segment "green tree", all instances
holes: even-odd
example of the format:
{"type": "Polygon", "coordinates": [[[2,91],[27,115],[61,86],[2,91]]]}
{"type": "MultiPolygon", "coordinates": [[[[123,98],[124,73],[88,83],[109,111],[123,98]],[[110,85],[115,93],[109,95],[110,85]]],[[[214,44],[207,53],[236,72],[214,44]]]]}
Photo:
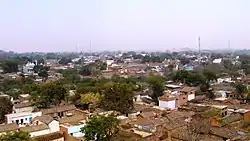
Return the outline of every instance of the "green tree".
{"type": "Polygon", "coordinates": [[[6,73],[18,72],[18,66],[20,62],[17,60],[6,60],[2,62],[1,66],[5,74],[6,73]]]}
{"type": "Polygon", "coordinates": [[[209,83],[205,83],[200,85],[200,90],[203,92],[208,92],[210,88],[210,84],[209,83]]]}
{"type": "Polygon", "coordinates": [[[41,65],[36,65],[33,67],[33,71],[36,73],[40,73],[38,72],[43,69],[43,66],[41,65]]]}
{"type": "Polygon", "coordinates": [[[88,76],[91,75],[91,70],[89,66],[84,66],[80,68],[79,73],[80,74],[84,76],[88,76]]]}
{"type": "Polygon", "coordinates": [[[61,101],[66,99],[67,95],[67,91],[66,90],[60,83],[56,82],[47,82],[49,83],[44,83],[40,85],[38,91],[32,93],[32,99],[34,103],[37,107],[45,108],[50,106],[52,105],[56,105],[60,104],[61,101]]]}
{"type": "Polygon", "coordinates": [[[18,87],[19,84],[17,83],[19,82],[13,79],[5,79],[1,82],[0,83],[1,83],[0,87],[1,85],[3,89],[1,90],[5,92],[11,89],[11,88],[15,88],[18,87]]]}
{"type": "Polygon", "coordinates": [[[133,93],[134,88],[132,84],[128,84],[123,82],[110,82],[112,83],[108,83],[104,86],[104,90],[102,92],[103,96],[101,102],[102,107],[107,110],[115,110],[120,112],[124,114],[126,114],[132,110],[133,108],[133,98],[134,94],[133,93]]]}
{"type": "Polygon", "coordinates": [[[88,93],[84,94],[81,94],[80,103],[83,104],[92,104],[90,103],[94,104],[98,104],[100,101],[100,97],[101,99],[100,94],[88,93]]]}
{"type": "Polygon", "coordinates": [[[74,84],[79,82],[81,78],[80,77],[78,74],[77,69],[68,69],[64,70],[59,70],[56,72],[63,74],[64,79],[65,83],[68,83],[66,84],[70,83],[74,83],[74,84]]]}
{"type": "Polygon", "coordinates": [[[214,91],[208,91],[206,94],[207,98],[212,99],[214,99],[216,97],[214,93],[212,92],[214,91]]]}
{"type": "Polygon", "coordinates": [[[11,132],[5,135],[1,135],[0,137],[0,141],[34,141],[29,135],[27,132],[20,131],[18,132],[11,132]]]}
{"type": "Polygon", "coordinates": [[[181,71],[177,71],[173,79],[176,81],[180,81],[182,83],[186,83],[186,79],[188,78],[189,74],[189,72],[185,70],[179,70],[181,71]]]}
{"type": "Polygon", "coordinates": [[[24,84],[22,87],[22,91],[21,89],[22,93],[26,93],[29,94],[33,91],[37,91],[38,89],[38,85],[36,84],[24,84]]]}
{"type": "Polygon", "coordinates": [[[97,93],[98,91],[98,87],[96,87],[97,83],[97,80],[95,79],[82,79],[81,82],[76,85],[76,89],[77,93],[86,93],[90,92],[97,93]]]}
{"type": "Polygon", "coordinates": [[[47,70],[41,70],[38,74],[38,76],[42,77],[43,79],[47,79],[49,75],[48,74],[47,70]]]}
{"type": "Polygon", "coordinates": [[[0,97],[0,122],[3,122],[6,114],[10,114],[12,111],[12,109],[13,105],[9,98],[5,97],[0,97]]]}
{"type": "Polygon", "coordinates": [[[235,85],[236,92],[237,96],[236,94],[237,98],[240,98],[245,99],[246,97],[246,95],[248,92],[247,86],[243,84],[238,83],[238,84],[235,85]]]}
{"type": "Polygon", "coordinates": [[[99,106],[101,99],[101,95],[97,93],[92,93],[78,94],[77,92],[77,94],[69,98],[75,103],[75,105],[82,109],[88,109],[89,111],[94,110],[95,107],[99,106]]]}
{"type": "Polygon", "coordinates": [[[112,116],[99,116],[101,117],[93,116],[95,117],[91,117],[89,121],[86,124],[81,130],[84,134],[85,140],[90,141],[90,140],[103,141],[108,141],[112,140],[112,136],[113,138],[119,131],[119,121],[116,117],[112,116]]]}
{"type": "Polygon", "coordinates": [[[211,70],[209,69],[205,69],[203,70],[203,74],[206,78],[207,79],[207,83],[208,83],[213,80],[216,80],[217,78],[216,74],[211,70]]]}
{"type": "Polygon", "coordinates": [[[190,86],[198,86],[205,83],[206,82],[206,78],[203,76],[205,75],[193,73],[189,73],[185,81],[186,84],[190,86]]]}
{"type": "Polygon", "coordinates": [[[149,85],[153,93],[152,93],[151,97],[154,102],[157,103],[158,106],[158,97],[162,96],[163,95],[164,87],[164,79],[160,76],[152,76],[154,75],[150,76],[147,78],[147,82],[149,85]]]}
{"type": "Polygon", "coordinates": [[[58,63],[61,64],[66,65],[71,62],[71,59],[66,57],[64,57],[60,59],[58,63]]]}
{"type": "Polygon", "coordinates": [[[12,99],[18,99],[19,96],[21,91],[19,91],[21,90],[16,88],[12,88],[7,91],[5,93],[10,96],[14,98],[12,99]]]}
{"type": "Polygon", "coordinates": [[[250,74],[250,56],[248,55],[241,55],[240,58],[241,64],[240,68],[243,69],[246,74],[250,74]]]}

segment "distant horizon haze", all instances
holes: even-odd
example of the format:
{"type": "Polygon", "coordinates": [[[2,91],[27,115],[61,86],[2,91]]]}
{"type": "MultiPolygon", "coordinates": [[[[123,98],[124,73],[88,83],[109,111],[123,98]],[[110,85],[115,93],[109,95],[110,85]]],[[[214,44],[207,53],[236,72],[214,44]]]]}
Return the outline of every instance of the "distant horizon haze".
{"type": "Polygon", "coordinates": [[[201,49],[209,49],[213,50],[220,49],[229,49],[227,40],[231,40],[230,49],[250,49],[250,1],[246,0],[162,0],[76,0],[72,1],[68,0],[4,0],[0,2],[0,50],[20,52],[78,52],[82,51],[86,52],[93,51],[104,51],[106,50],[115,51],[119,50],[124,51],[134,50],[151,51],[162,51],[185,48],[189,48],[193,50],[198,50],[198,38],[200,35],[201,41],[201,49]],[[90,47],[90,40],[91,42],[91,50],[90,47]]]}

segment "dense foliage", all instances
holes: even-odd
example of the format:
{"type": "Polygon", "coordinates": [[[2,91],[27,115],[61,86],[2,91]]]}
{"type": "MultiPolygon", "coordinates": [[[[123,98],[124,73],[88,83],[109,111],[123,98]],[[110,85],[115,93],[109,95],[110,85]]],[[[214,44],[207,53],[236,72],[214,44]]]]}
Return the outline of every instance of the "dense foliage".
{"type": "Polygon", "coordinates": [[[102,92],[103,96],[101,101],[101,105],[104,109],[109,110],[115,110],[120,112],[124,114],[129,113],[133,108],[133,93],[134,89],[132,84],[131,83],[117,82],[110,82],[105,85],[103,90],[102,92]]]}
{"type": "Polygon", "coordinates": [[[0,136],[0,141],[34,141],[29,135],[27,132],[19,131],[17,132],[11,132],[5,135],[4,134],[0,136]]]}
{"type": "Polygon", "coordinates": [[[2,62],[1,61],[1,66],[5,74],[6,73],[18,72],[18,66],[20,63],[20,61],[16,60],[12,60],[14,59],[10,60],[6,60],[2,62]]]}
{"type": "Polygon", "coordinates": [[[163,95],[164,87],[164,79],[160,76],[149,76],[147,79],[147,81],[152,91],[151,97],[154,102],[158,104],[158,97],[163,95]]]}
{"type": "Polygon", "coordinates": [[[0,123],[4,121],[5,115],[6,114],[10,114],[12,111],[13,104],[12,103],[8,97],[0,97],[0,123]]]}
{"type": "Polygon", "coordinates": [[[32,93],[32,100],[35,105],[40,108],[44,108],[49,107],[52,105],[56,105],[60,104],[61,101],[66,99],[67,97],[67,92],[65,88],[58,82],[48,82],[46,83],[40,84],[37,90],[32,93]]]}
{"type": "Polygon", "coordinates": [[[112,137],[116,135],[118,133],[119,129],[119,121],[116,117],[112,116],[98,116],[100,117],[95,116],[93,117],[91,117],[89,121],[86,124],[81,130],[85,135],[85,140],[89,141],[93,140],[100,141],[108,141],[112,140],[112,137]]]}

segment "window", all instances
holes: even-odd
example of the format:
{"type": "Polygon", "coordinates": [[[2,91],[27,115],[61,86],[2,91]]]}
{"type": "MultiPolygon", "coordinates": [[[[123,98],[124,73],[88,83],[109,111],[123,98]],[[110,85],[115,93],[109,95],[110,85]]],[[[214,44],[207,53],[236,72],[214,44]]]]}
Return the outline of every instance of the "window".
{"type": "Polygon", "coordinates": [[[25,118],[26,122],[28,119],[29,118],[25,118]]]}
{"type": "Polygon", "coordinates": [[[21,120],[21,124],[23,124],[24,120],[22,118],[21,120]]]}
{"type": "Polygon", "coordinates": [[[70,133],[71,136],[73,136],[73,133],[70,133]]]}
{"type": "Polygon", "coordinates": [[[183,99],[186,99],[184,96],[183,99]]]}
{"type": "Polygon", "coordinates": [[[32,122],[32,117],[29,117],[29,122],[32,122]]]}
{"type": "Polygon", "coordinates": [[[227,115],[227,111],[223,111],[225,112],[222,112],[222,117],[225,117],[227,115]]]}

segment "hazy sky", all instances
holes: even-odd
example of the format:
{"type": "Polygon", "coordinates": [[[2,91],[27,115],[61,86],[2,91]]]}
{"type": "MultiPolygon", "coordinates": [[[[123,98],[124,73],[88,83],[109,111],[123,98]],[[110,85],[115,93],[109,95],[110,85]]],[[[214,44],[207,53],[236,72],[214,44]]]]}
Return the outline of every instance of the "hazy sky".
{"type": "Polygon", "coordinates": [[[250,0],[0,0],[0,49],[18,51],[18,52],[31,51],[75,51],[78,44],[78,51],[90,51],[89,43],[91,39],[92,43],[92,51],[111,50],[159,50],[164,51],[168,49],[188,47],[193,48],[197,48],[197,37],[201,35],[201,47],[210,49],[227,48],[227,43],[230,39],[232,48],[250,48],[250,0]]]}

